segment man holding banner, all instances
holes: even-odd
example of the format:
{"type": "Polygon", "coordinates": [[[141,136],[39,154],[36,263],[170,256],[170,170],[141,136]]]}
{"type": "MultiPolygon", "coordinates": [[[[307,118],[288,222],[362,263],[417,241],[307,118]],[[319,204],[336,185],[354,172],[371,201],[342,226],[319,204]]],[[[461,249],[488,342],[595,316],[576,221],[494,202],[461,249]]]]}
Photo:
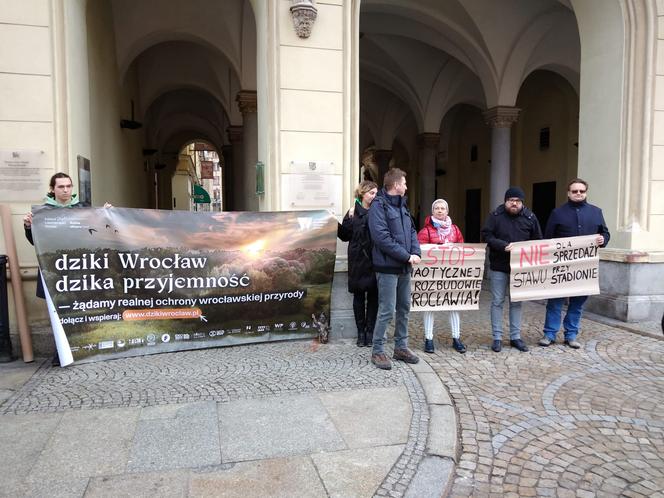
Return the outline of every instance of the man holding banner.
{"type": "Polygon", "coordinates": [[[372,256],[378,287],[378,314],[373,337],[372,363],[378,368],[388,370],[392,367],[391,360],[384,354],[384,346],[388,325],[396,314],[394,337],[395,341],[393,359],[413,364],[418,363],[419,358],[408,349],[408,322],[411,300],[411,265],[419,263],[421,259],[421,251],[417,236],[407,204],[406,192],[407,188],[405,172],[397,168],[392,168],[384,175],[384,185],[375,198],[369,211],[369,229],[373,243],[372,256]]]}
{"type": "MultiPolygon", "coordinates": [[[[493,337],[492,348],[493,352],[500,352],[502,348],[503,320],[503,304],[510,285],[510,253],[514,242],[542,239],[540,225],[534,213],[524,206],[525,192],[519,187],[510,187],[506,192],[504,198],[504,204],[497,207],[489,216],[482,231],[482,236],[490,248],[489,258],[490,264],[490,279],[492,298],[491,311],[492,333],[493,337]]],[[[522,352],[527,352],[528,348],[521,338],[521,303],[513,301],[510,296],[509,301],[510,345],[522,352]]]]}
{"type": "MultiPolygon", "coordinates": [[[[595,241],[598,247],[606,247],[610,238],[610,234],[606,225],[601,209],[587,202],[588,183],[580,178],[575,178],[569,182],[567,191],[568,201],[563,205],[553,210],[545,230],[545,238],[559,238],[597,234],[595,241]]],[[[580,348],[580,344],[576,339],[579,332],[579,326],[584,304],[589,296],[569,296],[569,303],[563,323],[564,329],[564,343],[574,349],[580,348]]],[[[554,343],[561,324],[562,307],[565,297],[550,298],[547,303],[543,335],[539,342],[540,346],[546,347],[554,343]]]]}

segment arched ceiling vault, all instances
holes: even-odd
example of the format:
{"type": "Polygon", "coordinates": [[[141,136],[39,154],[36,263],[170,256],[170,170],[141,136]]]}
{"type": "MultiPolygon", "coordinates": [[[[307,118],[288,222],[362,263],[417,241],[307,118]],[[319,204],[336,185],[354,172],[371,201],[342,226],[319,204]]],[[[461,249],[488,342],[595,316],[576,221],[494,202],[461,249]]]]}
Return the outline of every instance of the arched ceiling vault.
{"type": "Polygon", "coordinates": [[[402,0],[363,0],[361,4],[360,79],[372,82],[401,97],[409,107],[421,132],[436,132],[446,111],[459,103],[470,103],[484,109],[499,105],[514,106],[522,83],[533,70],[546,69],[558,72],[578,91],[580,52],[578,26],[569,0],[539,0],[526,2],[485,0],[420,0],[413,2],[402,0]]]}
{"type": "Polygon", "coordinates": [[[220,102],[210,93],[193,88],[175,90],[165,93],[153,101],[145,116],[146,136],[148,144],[152,147],[162,150],[174,135],[187,135],[191,140],[199,137],[208,139],[219,148],[225,143],[225,131],[229,124],[229,120],[220,102]]]}

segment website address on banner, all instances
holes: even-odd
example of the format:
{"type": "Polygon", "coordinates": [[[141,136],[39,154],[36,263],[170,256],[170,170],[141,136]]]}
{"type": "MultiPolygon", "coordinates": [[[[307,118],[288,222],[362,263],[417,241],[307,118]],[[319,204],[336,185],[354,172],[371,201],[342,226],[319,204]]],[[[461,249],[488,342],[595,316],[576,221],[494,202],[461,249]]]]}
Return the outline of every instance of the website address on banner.
{"type": "Polygon", "coordinates": [[[178,319],[186,319],[199,318],[202,313],[200,308],[172,308],[168,309],[156,309],[128,310],[124,311],[122,315],[124,320],[155,320],[178,319]]]}

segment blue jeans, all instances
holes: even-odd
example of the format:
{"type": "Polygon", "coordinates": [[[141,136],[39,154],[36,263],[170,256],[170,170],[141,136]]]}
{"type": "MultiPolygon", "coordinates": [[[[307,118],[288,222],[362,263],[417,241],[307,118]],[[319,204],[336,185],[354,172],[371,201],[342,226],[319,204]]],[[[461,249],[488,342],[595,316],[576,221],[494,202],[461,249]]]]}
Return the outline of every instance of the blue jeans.
{"type": "MultiPolygon", "coordinates": [[[[569,302],[566,314],[563,322],[564,330],[564,339],[570,341],[575,339],[578,336],[580,320],[583,312],[583,308],[588,296],[575,296],[569,298],[569,302]]],[[[547,300],[546,315],[544,326],[544,335],[554,342],[561,325],[561,319],[563,303],[565,298],[555,298],[547,300]]]]}
{"type": "Polygon", "coordinates": [[[503,332],[503,306],[506,296],[509,302],[509,310],[510,340],[520,339],[521,323],[521,302],[512,302],[509,296],[509,292],[510,274],[502,272],[490,270],[490,285],[492,296],[491,312],[492,334],[494,340],[501,340],[503,332]]]}
{"type": "Polygon", "coordinates": [[[387,328],[396,312],[395,331],[395,349],[405,349],[408,345],[408,323],[411,299],[410,272],[402,274],[389,274],[376,272],[378,287],[378,313],[373,335],[373,354],[384,353],[384,345],[386,341],[387,328]]]}

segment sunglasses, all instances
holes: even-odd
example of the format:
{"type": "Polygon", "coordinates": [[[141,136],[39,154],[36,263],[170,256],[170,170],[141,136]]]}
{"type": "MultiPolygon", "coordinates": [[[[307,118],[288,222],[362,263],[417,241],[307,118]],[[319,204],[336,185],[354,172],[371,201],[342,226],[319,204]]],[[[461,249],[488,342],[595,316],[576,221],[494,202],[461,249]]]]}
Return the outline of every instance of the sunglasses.
{"type": "Polygon", "coordinates": [[[586,193],[586,190],[570,190],[571,193],[576,194],[582,194],[586,193]]]}

